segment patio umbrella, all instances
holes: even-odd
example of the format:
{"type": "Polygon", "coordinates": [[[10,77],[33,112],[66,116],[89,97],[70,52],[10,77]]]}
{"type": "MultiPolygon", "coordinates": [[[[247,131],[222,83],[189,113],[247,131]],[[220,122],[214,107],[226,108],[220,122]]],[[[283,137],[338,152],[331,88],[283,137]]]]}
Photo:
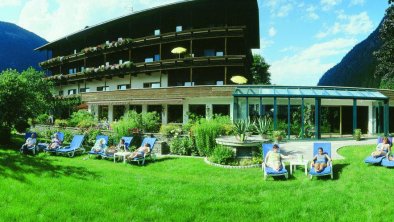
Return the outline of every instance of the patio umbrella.
{"type": "Polygon", "coordinates": [[[231,78],[230,80],[234,83],[239,84],[243,84],[247,83],[248,80],[243,76],[240,76],[239,75],[235,76],[231,77],[231,78]]]}
{"type": "Polygon", "coordinates": [[[184,53],[188,50],[185,48],[181,47],[177,47],[173,49],[172,48],[171,53],[176,54],[178,54],[179,56],[180,59],[180,55],[182,53],[184,53]]]}

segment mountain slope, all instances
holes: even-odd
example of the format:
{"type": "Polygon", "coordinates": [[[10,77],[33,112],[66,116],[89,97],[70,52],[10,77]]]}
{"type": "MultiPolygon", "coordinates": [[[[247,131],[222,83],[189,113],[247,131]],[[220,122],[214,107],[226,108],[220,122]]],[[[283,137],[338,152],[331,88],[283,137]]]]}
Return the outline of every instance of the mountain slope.
{"type": "Polygon", "coordinates": [[[46,59],[46,53],[34,51],[34,49],[42,45],[47,43],[47,41],[39,36],[20,27],[14,24],[0,21],[0,72],[5,69],[9,68],[16,69],[19,71],[21,71],[31,66],[37,69],[39,69],[38,63],[46,59]]]}
{"type": "Polygon", "coordinates": [[[382,23],[381,23],[374,32],[371,33],[368,38],[356,45],[342,60],[342,61],[332,68],[327,71],[321,78],[318,83],[319,86],[338,86],[361,87],[368,87],[375,88],[379,86],[380,80],[374,77],[374,73],[376,68],[377,63],[376,59],[373,55],[373,52],[380,48],[382,44],[381,40],[379,38],[379,30],[382,23]]]}

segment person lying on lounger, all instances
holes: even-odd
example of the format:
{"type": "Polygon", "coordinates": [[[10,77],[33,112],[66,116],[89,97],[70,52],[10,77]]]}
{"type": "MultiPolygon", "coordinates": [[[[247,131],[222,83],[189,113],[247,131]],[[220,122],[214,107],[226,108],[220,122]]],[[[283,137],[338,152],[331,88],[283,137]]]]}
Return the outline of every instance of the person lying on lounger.
{"type": "Polygon", "coordinates": [[[384,137],[381,143],[378,144],[375,151],[371,153],[371,156],[375,157],[375,158],[383,156],[385,156],[391,151],[391,147],[387,137],[384,137]]]}
{"type": "Polygon", "coordinates": [[[316,173],[317,171],[318,173],[323,171],[326,166],[327,168],[327,162],[330,161],[331,161],[331,159],[328,155],[323,153],[323,148],[319,147],[318,150],[318,154],[313,157],[312,161],[312,165],[315,169],[316,173]]]}
{"type": "Polygon", "coordinates": [[[27,153],[29,149],[35,146],[36,144],[36,133],[32,133],[31,136],[32,137],[27,138],[25,143],[22,145],[21,150],[22,153],[27,153]]]}
{"type": "Polygon", "coordinates": [[[111,155],[117,152],[125,151],[125,140],[123,139],[122,138],[116,146],[112,146],[108,148],[105,150],[105,154],[110,155],[111,155]]]}
{"type": "Polygon", "coordinates": [[[51,150],[53,150],[59,148],[61,144],[61,142],[57,133],[55,133],[52,139],[50,144],[48,145],[48,149],[51,150]]]}
{"type": "Polygon", "coordinates": [[[95,144],[92,148],[91,150],[95,152],[101,152],[105,151],[106,147],[107,148],[105,139],[101,138],[102,139],[97,140],[95,144]]]}
{"type": "Polygon", "coordinates": [[[287,157],[279,153],[279,147],[276,143],[275,145],[274,143],[272,151],[270,151],[268,152],[264,161],[266,165],[267,166],[277,171],[278,171],[282,170],[283,166],[282,161],[283,158],[285,158],[287,157]]]}
{"type": "Polygon", "coordinates": [[[146,154],[150,152],[150,145],[149,143],[145,143],[144,146],[139,147],[139,148],[130,154],[127,158],[128,160],[132,160],[137,157],[144,157],[145,155],[146,154]]]}

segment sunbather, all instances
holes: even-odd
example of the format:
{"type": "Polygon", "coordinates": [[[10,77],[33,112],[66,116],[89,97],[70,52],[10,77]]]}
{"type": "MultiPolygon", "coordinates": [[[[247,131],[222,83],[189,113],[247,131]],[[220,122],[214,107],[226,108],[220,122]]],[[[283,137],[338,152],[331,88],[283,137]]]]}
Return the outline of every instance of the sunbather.
{"type": "Polygon", "coordinates": [[[102,152],[104,152],[106,148],[107,148],[105,139],[101,138],[100,139],[96,141],[95,145],[93,146],[91,150],[97,153],[102,152]]]}
{"type": "Polygon", "coordinates": [[[328,155],[323,153],[323,149],[324,148],[320,147],[318,149],[318,154],[313,157],[312,161],[312,165],[315,169],[316,173],[317,171],[318,173],[323,171],[326,166],[327,168],[327,161],[331,161],[331,159],[328,155]]]}
{"type": "Polygon", "coordinates": [[[116,146],[112,146],[108,148],[105,150],[105,154],[113,154],[117,152],[124,151],[125,151],[125,140],[123,139],[122,138],[116,146]]]}
{"type": "Polygon", "coordinates": [[[28,152],[28,150],[36,145],[36,134],[34,133],[32,133],[30,137],[26,139],[26,142],[22,145],[21,150],[21,152],[26,153],[28,152]]]}
{"type": "Polygon", "coordinates": [[[146,154],[150,152],[150,145],[149,143],[145,143],[144,146],[139,147],[139,148],[130,154],[127,158],[128,160],[132,160],[137,157],[144,157],[145,155],[146,154]]]}
{"type": "Polygon", "coordinates": [[[61,144],[61,140],[59,138],[58,133],[55,133],[52,139],[50,144],[48,145],[48,149],[51,150],[53,150],[59,148],[61,144]]]}
{"type": "Polygon", "coordinates": [[[275,145],[274,143],[272,151],[270,151],[268,152],[264,161],[264,162],[266,165],[267,166],[277,171],[283,170],[282,169],[283,165],[282,164],[282,159],[287,157],[279,153],[279,147],[276,143],[275,145]]]}
{"type": "Polygon", "coordinates": [[[376,158],[379,157],[384,156],[391,151],[391,147],[387,137],[384,137],[382,141],[382,143],[379,143],[376,148],[376,151],[372,152],[371,155],[372,156],[376,158]]]}

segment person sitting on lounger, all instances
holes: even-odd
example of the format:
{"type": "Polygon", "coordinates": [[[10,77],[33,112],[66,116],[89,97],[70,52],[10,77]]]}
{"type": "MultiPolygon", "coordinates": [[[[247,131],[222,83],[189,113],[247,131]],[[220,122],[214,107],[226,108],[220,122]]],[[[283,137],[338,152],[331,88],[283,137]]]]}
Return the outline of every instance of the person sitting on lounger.
{"type": "Polygon", "coordinates": [[[282,160],[284,158],[286,158],[287,157],[279,153],[279,147],[276,143],[275,145],[274,143],[272,151],[270,151],[268,152],[264,161],[266,165],[267,166],[277,171],[279,171],[283,169],[282,160]]]}
{"type": "Polygon", "coordinates": [[[28,152],[28,150],[36,145],[36,134],[34,133],[32,133],[30,137],[26,139],[26,142],[22,145],[21,150],[21,152],[26,153],[28,152]]]}
{"type": "Polygon", "coordinates": [[[149,143],[145,143],[144,146],[139,147],[139,148],[130,154],[127,158],[128,160],[132,160],[137,157],[144,157],[145,155],[146,154],[150,152],[150,145],[149,143]]]}
{"type": "Polygon", "coordinates": [[[104,152],[106,148],[107,148],[105,139],[101,138],[100,139],[96,141],[95,145],[93,146],[91,150],[97,153],[100,152],[104,152]]]}
{"type": "Polygon", "coordinates": [[[323,171],[326,166],[327,168],[327,161],[331,161],[331,159],[327,154],[323,153],[323,149],[324,148],[320,147],[318,149],[318,154],[313,157],[312,161],[312,165],[315,169],[316,173],[317,171],[318,173],[323,171]]]}
{"type": "Polygon", "coordinates": [[[384,137],[382,141],[382,143],[379,143],[376,148],[376,151],[372,152],[371,155],[372,156],[376,158],[378,157],[385,156],[391,151],[391,147],[387,137],[384,137]]]}
{"type": "Polygon", "coordinates": [[[117,152],[125,151],[125,140],[123,139],[122,138],[116,146],[112,146],[106,149],[105,152],[106,155],[112,155],[117,152]]]}
{"type": "Polygon", "coordinates": [[[61,144],[61,142],[57,133],[55,133],[53,138],[52,138],[51,142],[48,146],[49,151],[50,150],[53,150],[59,148],[61,144]]]}

